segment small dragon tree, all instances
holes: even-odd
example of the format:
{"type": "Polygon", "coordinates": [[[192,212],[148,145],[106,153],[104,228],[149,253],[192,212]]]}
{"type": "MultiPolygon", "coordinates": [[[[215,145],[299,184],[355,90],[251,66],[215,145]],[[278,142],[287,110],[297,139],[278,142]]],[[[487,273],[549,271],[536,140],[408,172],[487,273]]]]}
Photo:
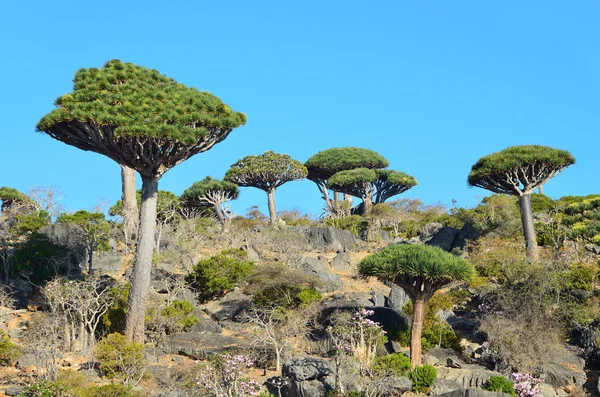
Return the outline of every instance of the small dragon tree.
{"type": "Polygon", "coordinates": [[[0,207],[1,212],[8,211],[12,208],[26,206],[31,203],[31,199],[27,196],[16,189],[8,187],[0,187],[0,200],[2,203],[0,207]]]}
{"type": "Polygon", "coordinates": [[[137,171],[142,179],[142,200],[136,253],[126,321],[126,335],[130,340],[143,341],[145,328],[144,319],[150,280],[154,236],[156,227],[156,213],[158,182],[165,172],[194,155],[209,149],[226,138],[233,129],[246,123],[246,116],[232,110],[214,95],[180,84],[157,71],[112,59],[101,68],[79,69],[75,75],[73,92],[59,97],[55,102],[56,108],[39,121],[37,129],[53,138],[83,150],[99,153],[137,171]]]}
{"type": "Polygon", "coordinates": [[[335,190],[361,198],[363,202],[364,214],[368,215],[371,211],[374,199],[376,204],[382,203],[389,198],[393,196],[401,193],[417,185],[416,179],[402,172],[391,170],[375,170],[364,168],[359,168],[350,170],[338,172],[329,179],[329,186],[335,190]]]}
{"type": "Polygon", "coordinates": [[[368,149],[353,147],[344,147],[328,149],[317,153],[307,160],[305,164],[308,170],[307,178],[315,183],[319,189],[326,203],[328,209],[335,209],[338,204],[337,200],[332,201],[329,195],[329,191],[330,187],[328,181],[333,175],[339,172],[358,168],[379,169],[389,166],[389,162],[385,158],[374,151],[368,149]]]}
{"type": "Polygon", "coordinates": [[[180,199],[188,206],[203,208],[210,207],[212,208],[225,234],[228,230],[228,225],[230,220],[230,216],[228,210],[227,202],[237,199],[239,195],[239,189],[236,184],[228,181],[224,181],[208,176],[202,180],[195,183],[183,192],[180,199]]]}
{"type": "Polygon", "coordinates": [[[232,182],[240,186],[257,188],[266,192],[268,197],[268,205],[271,225],[276,221],[275,191],[278,187],[290,181],[304,179],[307,175],[308,171],[303,164],[287,155],[275,153],[267,150],[264,154],[255,156],[247,156],[232,165],[225,175],[225,180],[232,182]]]}
{"type": "Polygon", "coordinates": [[[567,151],[539,145],[527,145],[510,147],[499,152],[488,155],[479,159],[473,166],[468,178],[468,185],[479,187],[497,193],[518,196],[523,230],[529,260],[537,261],[538,257],[537,244],[531,205],[531,193],[538,187],[544,184],[567,167],[575,163],[575,158],[567,151]]]}
{"type": "Polygon", "coordinates": [[[410,245],[398,244],[389,246],[363,259],[359,266],[359,272],[364,278],[373,276],[384,282],[391,282],[403,288],[412,301],[413,305],[413,318],[411,332],[411,364],[414,369],[421,364],[421,340],[425,305],[435,292],[450,283],[456,281],[469,281],[473,276],[475,271],[472,265],[464,259],[444,251],[437,247],[422,245],[410,245]]]}

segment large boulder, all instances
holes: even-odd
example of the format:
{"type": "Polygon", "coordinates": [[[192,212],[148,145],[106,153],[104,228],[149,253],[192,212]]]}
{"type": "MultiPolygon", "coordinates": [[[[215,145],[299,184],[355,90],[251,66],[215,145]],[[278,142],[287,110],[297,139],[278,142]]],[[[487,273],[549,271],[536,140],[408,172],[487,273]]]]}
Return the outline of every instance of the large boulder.
{"type": "Polygon", "coordinates": [[[546,383],[556,387],[563,387],[572,384],[582,387],[587,380],[587,377],[584,369],[585,365],[585,360],[577,355],[573,352],[570,351],[563,354],[557,354],[553,363],[545,364],[539,366],[536,375],[546,383]]]}
{"type": "Polygon", "coordinates": [[[385,306],[398,311],[402,311],[402,308],[410,299],[404,290],[400,287],[392,283],[390,283],[391,290],[386,298],[385,306]]]}
{"type": "Polygon", "coordinates": [[[242,352],[249,347],[243,340],[229,336],[209,333],[182,332],[168,335],[163,349],[166,354],[181,354],[198,360],[205,359],[214,355],[228,352],[233,353],[238,352],[242,352]]]}
{"type": "MultiPolygon", "coordinates": [[[[502,376],[500,373],[488,370],[479,366],[464,364],[459,368],[437,367],[437,379],[451,381],[459,385],[462,389],[477,388],[482,388],[489,379],[493,376],[502,376]]],[[[444,359],[443,363],[447,363],[444,359]]]]}
{"type": "Polygon", "coordinates": [[[459,230],[451,227],[443,227],[430,239],[426,243],[426,244],[438,247],[446,251],[450,251],[452,250],[455,239],[459,233],[459,230]]]}
{"type": "Polygon", "coordinates": [[[330,263],[331,267],[336,270],[340,271],[349,272],[357,272],[357,266],[353,265],[350,256],[345,252],[339,252],[333,259],[330,263]]]}
{"type": "Polygon", "coordinates": [[[282,366],[282,375],[289,380],[281,389],[281,397],[325,397],[329,392],[334,390],[335,369],[332,363],[323,359],[306,357],[307,358],[295,358],[288,361],[282,366]]]}
{"type": "Polygon", "coordinates": [[[319,285],[316,289],[320,292],[331,292],[342,289],[344,285],[340,277],[331,273],[328,268],[328,265],[317,258],[314,258],[306,256],[302,257],[298,266],[300,269],[309,275],[316,277],[319,281],[319,285]]]}
{"type": "Polygon", "coordinates": [[[220,299],[215,301],[212,301],[202,306],[202,309],[210,316],[218,322],[229,321],[239,322],[243,320],[243,316],[247,309],[251,307],[253,302],[251,297],[238,291],[232,291],[220,299]]]}
{"type": "Polygon", "coordinates": [[[573,338],[576,344],[583,349],[583,355],[589,368],[600,368],[600,319],[585,327],[578,327],[573,332],[573,338]]]}
{"type": "Polygon", "coordinates": [[[94,253],[93,260],[93,270],[95,275],[113,274],[120,275],[122,268],[122,255],[117,252],[107,251],[109,252],[100,252],[94,253]]]}
{"type": "Polygon", "coordinates": [[[471,224],[465,223],[456,236],[454,240],[452,248],[456,248],[463,249],[469,241],[475,240],[481,236],[481,233],[474,228],[471,224]]]}
{"type": "Polygon", "coordinates": [[[496,392],[486,391],[481,389],[475,388],[465,388],[437,395],[443,397],[508,397],[511,395],[504,393],[500,392],[496,392]]]}
{"type": "Polygon", "coordinates": [[[435,237],[436,234],[444,227],[441,223],[437,222],[430,222],[423,227],[419,234],[419,239],[421,242],[426,243],[435,237]]]}
{"type": "Polygon", "coordinates": [[[302,229],[308,240],[309,245],[316,251],[325,252],[346,252],[354,250],[358,247],[358,239],[349,231],[328,227],[323,228],[319,227],[309,227],[302,229]]]}

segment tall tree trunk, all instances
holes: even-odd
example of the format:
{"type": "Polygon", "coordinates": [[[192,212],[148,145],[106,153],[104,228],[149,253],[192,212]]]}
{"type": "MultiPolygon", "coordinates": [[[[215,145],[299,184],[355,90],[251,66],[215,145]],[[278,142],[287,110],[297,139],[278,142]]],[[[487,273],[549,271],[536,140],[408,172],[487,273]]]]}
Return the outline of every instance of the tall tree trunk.
{"type": "Polygon", "coordinates": [[[421,365],[422,348],[421,343],[422,332],[426,300],[423,298],[418,298],[413,301],[413,318],[411,330],[411,343],[410,348],[411,364],[412,370],[418,366],[421,365]]]}
{"type": "Polygon", "coordinates": [[[539,258],[539,254],[537,248],[537,243],[533,219],[531,204],[531,198],[530,194],[524,194],[519,197],[519,202],[523,233],[526,241],[527,257],[530,261],[536,262],[539,258]]]}
{"type": "Polygon", "coordinates": [[[223,213],[223,211],[218,203],[212,205],[215,211],[215,213],[221,226],[221,232],[223,233],[227,233],[228,231],[228,220],[227,216],[223,213]]]}
{"type": "Polygon", "coordinates": [[[366,197],[363,201],[363,215],[366,216],[370,214],[372,209],[373,204],[372,203],[372,198],[370,197],[366,197]]]}
{"type": "Polygon", "coordinates": [[[125,334],[128,340],[143,343],[144,339],[146,306],[146,302],[149,290],[152,264],[152,256],[154,249],[154,240],[156,227],[158,187],[158,179],[152,178],[142,177],[142,200],[137,249],[135,257],[131,286],[129,297],[127,310],[125,334]]]}
{"type": "Polygon", "coordinates": [[[137,231],[138,226],[139,214],[137,206],[136,187],[136,173],[134,169],[121,165],[122,191],[122,198],[124,225],[126,237],[131,240],[137,231]]]}
{"type": "Polygon", "coordinates": [[[338,191],[334,191],[334,201],[336,206],[339,205],[340,201],[340,193],[338,191]]]}
{"type": "Polygon", "coordinates": [[[275,223],[277,218],[276,211],[275,201],[275,197],[274,192],[275,194],[275,189],[273,188],[268,191],[267,190],[268,200],[268,206],[270,218],[270,222],[273,226],[275,223]]]}
{"type": "Polygon", "coordinates": [[[90,278],[93,277],[93,250],[90,248],[88,248],[88,274],[90,278]]]}
{"type": "Polygon", "coordinates": [[[544,195],[545,195],[543,184],[541,186],[540,184],[538,188],[539,190],[539,194],[544,195]]]}

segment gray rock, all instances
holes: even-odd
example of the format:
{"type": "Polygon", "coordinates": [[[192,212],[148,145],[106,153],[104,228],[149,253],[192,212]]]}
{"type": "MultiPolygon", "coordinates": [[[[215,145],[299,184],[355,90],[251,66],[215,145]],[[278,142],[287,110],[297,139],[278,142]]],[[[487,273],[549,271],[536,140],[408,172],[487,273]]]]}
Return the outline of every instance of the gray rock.
{"type": "Polygon", "coordinates": [[[455,382],[464,389],[473,388],[482,388],[489,379],[493,376],[502,376],[500,373],[487,370],[479,366],[463,364],[461,369],[455,368],[441,367],[437,368],[438,375],[437,379],[443,379],[455,382]]]}
{"type": "Polygon", "coordinates": [[[329,251],[346,252],[354,250],[358,247],[358,240],[351,232],[330,227],[323,228],[317,227],[310,227],[301,229],[307,237],[309,243],[313,249],[322,252],[329,251]]]}
{"type": "Polygon", "coordinates": [[[380,307],[385,307],[385,296],[379,292],[372,290],[371,295],[371,301],[373,304],[373,306],[380,307]]]}
{"type": "Polygon", "coordinates": [[[460,230],[450,227],[443,227],[430,239],[426,241],[426,244],[438,247],[446,251],[452,251],[454,241],[460,230]]]}
{"type": "Polygon", "coordinates": [[[350,257],[346,252],[339,252],[333,259],[330,264],[333,269],[341,271],[356,272],[357,270],[356,266],[352,265],[350,257]]]}
{"type": "Polygon", "coordinates": [[[583,386],[587,379],[585,371],[583,369],[583,365],[573,365],[568,363],[562,364],[558,364],[545,364],[540,367],[538,377],[543,380],[548,384],[557,387],[563,387],[572,384],[579,386],[583,386]]]}
{"type": "Polygon", "coordinates": [[[164,352],[168,354],[181,354],[196,359],[205,359],[216,354],[227,352],[241,352],[248,347],[246,343],[239,339],[227,336],[216,334],[185,332],[187,333],[176,333],[167,336],[166,342],[164,348],[164,352]]]}
{"type": "Polygon", "coordinates": [[[431,387],[430,394],[433,395],[439,395],[462,389],[461,385],[454,381],[445,379],[436,379],[435,384],[431,387]]]}
{"type": "Polygon", "coordinates": [[[31,353],[26,353],[21,355],[18,359],[16,364],[17,368],[21,369],[25,369],[36,365],[37,361],[36,355],[31,353]]]}
{"type": "Polygon", "coordinates": [[[461,389],[445,393],[437,394],[442,397],[508,397],[511,395],[504,393],[500,392],[496,392],[486,391],[481,389],[471,388],[461,389]]]}
{"type": "Polygon", "coordinates": [[[440,223],[436,222],[433,222],[426,224],[420,232],[419,234],[419,238],[421,242],[427,242],[431,240],[443,227],[444,226],[440,223]]]}
{"type": "Polygon", "coordinates": [[[282,376],[290,380],[281,388],[281,393],[282,397],[325,397],[329,391],[334,390],[334,373],[333,364],[327,361],[321,359],[308,357],[306,358],[297,358],[287,361],[282,368],[282,376]]]}
{"type": "Polygon", "coordinates": [[[256,250],[249,244],[247,243],[240,247],[240,249],[246,252],[248,256],[248,260],[253,261],[255,262],[260,261],[260,257],[256,250]]]}
{"type": "Polygon", "coordinates": [[[337,293],[322,301],[321,304],[325,311],[336,308],[348,309],[349,308],[360,308],[372,306],[372,302],[363,294],[352,294],[348,293],[344,294],[337,293]]]}
{"type": "Polygon", "coordinates": [[[461,228],[453,243],[453,249],[456,248],[463,249],[469,241],[473,241],[480,237],[481,233],[476,230],[471,224],[467,223],[461,228]]]}
{"type": "Polygon", "coordinates": [[[25,386],[21,386],[15,385],[13,386],[9,386],[8,388],[4,389],[4,394],[7,396],[17,396],[22,392],[25,390],[25,386]]]}
{"type": "Polygon", "coordinates": [[[99,275],[103,275],[108,273],[121,275],[122,265],[122,255],[117,252],[112,252],[100,252],[94,253],[93,262],[93,268],[94,274],[99,275]]]}
{"type": "Polygon", "coordinates": [[[189,332],[202,333],[206,333],[219,334],[222,332],[222,328],[219,324],[204,315],[203,317],[200,317],[200,322],[190,327],[189,332]]]}
{"type": "Polygon", "coordinates": [[[334,366],[331,362],[318,358],[304,357],[306,358],[295,358],[285,362],[282,368],[282,375],[289,378],[293,381],[317,380],[327,376],[331,376],[335,374],[334,366]]]}
{"type": "Polygon", "coordinates": [[[202,309],[214,319],[219,322],[226,321],[241,321],[244,313],[252,304],[252,298],[238,291],[233,291],[228,293],[222,298],[216,301],[212,301],[202,306],[202,309]]]}
{"type": "Polygon", "coordinates": [[[410,299],[404,290],[400,287],[394,284],[388,284],[391,288],[390,292],[387,297],[385,306],[393,309],[398,311],[402,311],[402,308],[410,299]]]}
{"type": "Polygon", "coordinates": [[[342,289],[344,285],[340,277],[329,272],[328,267],[326,264],[318,259],[304,256],[301,259],[298,267],[306,273],[315,277],[320,281],[319,285],[316,289],[320,292],[331,292],[342,289]]]}
{"type": "Polygon", "coordinates": [[[538,385],[540,392],[538,396],[541,397],[567,397],[569,394],[563,390],[559,388],[555,388],[545,383],[542,383],[538,385]]]}

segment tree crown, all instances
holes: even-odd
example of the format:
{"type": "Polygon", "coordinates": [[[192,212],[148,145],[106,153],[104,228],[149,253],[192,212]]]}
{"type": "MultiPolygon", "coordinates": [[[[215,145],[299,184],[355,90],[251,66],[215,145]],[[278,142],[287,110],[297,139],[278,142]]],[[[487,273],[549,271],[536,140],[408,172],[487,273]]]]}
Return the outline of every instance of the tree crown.
{"type": "Polygon", "coordinates": [[[26,201],[30,200],[27,196],[16,189],[3,186],[5,187],[0,187],[0,201],[19,200],[26,201]]]}
{"type": "Polygon", "coordinates": [[[225,175],[225,180],[235,183],[240,186],[256,187],[262,190],[267,191],[276,188],[289,181],[302,179],[306,177],[308,172],[305,166],[297,160],[292,159],[289,155],[276,153],[268,151],[263,154],[255,156],[247,156],[232,165],[225,175]]]}
{"type": "Polygon", "coordinates": [[[383,156],[372,150],[355,147],[342,147],[324,150],[314,155],[306,161],[305,165],[308,170],[308,179],[314,180],[317,179],[327,179],[338,172],[358,168],[364,168],[375,169],[389,167],[389,162],[383,156]]]}
{"type": "Polygon", "coordinates": [[[377,177],[377,173],[374,170],[366,168],[358,168],[354,169],[341,171],[329,178],[328,184],[332,189],[342,191],[346,190],[350,186],[372,183],[376,181],[377,177]]]}
{"type": "Polygon", "coordinates": [[[565,168],[575,163],[575,158],[567,151],[539,145],[512,146],[499,152],[482,157],[473,166],[468,178],[469,185],[483,188],[498,193],[518,195],[529,191],[546,182],[565,168]]]}
{"type": "Polygon", "coordinates": [[[403,185],[409,187],[413,187],[418,184],[417,180],[413,177],[403,172],[392,170],[379,170],[375,170],[378,180],[392,185],[403,185]]]}
{"type": "Polygon", "coordinates": [[[413,278],[421,277],[431,283],[447,283],[453,281],[469,281],[475,274],[474,267],[465,259],[449,253],[437,247],[423,245],[401,244],[393,244],[363,259],[359,266],[359,273],[365,277],[374,276],[384,281],[395,282],[397,278],[405,276],[413,278]]]}
{"type": "Polygon", "coordinates": [[[220,192],[227,196],[231,200],[237,199],[239,195],[239,188],[235,183],[223,180],[214,179],[208,176],[202,180],[194,183],[184,191],[180,198],[184,201],[191,202],[197,202],[201,198],[213,192],[220,192]]]}
{"type": "Polygon", "coordinates": [[[83,121],[92,121],[98,125],[109,125],[115,127],[113,132],[116,137],[129,135],[153,138],[164,138],[186,144],[193,144],[208,134],[207,127],[218,128],[234,128],[246,123],[246,116],[232,110],[214,95],[178,83],[154,70],[117,60],[111,60],[101,68],[79,69],[75,74],[73,91],[58,98],[55,102],[56,108],[41,119],[37,125],[38,131],[46,131],[63,122],[69,122],[75,119],[83,121]]]}

